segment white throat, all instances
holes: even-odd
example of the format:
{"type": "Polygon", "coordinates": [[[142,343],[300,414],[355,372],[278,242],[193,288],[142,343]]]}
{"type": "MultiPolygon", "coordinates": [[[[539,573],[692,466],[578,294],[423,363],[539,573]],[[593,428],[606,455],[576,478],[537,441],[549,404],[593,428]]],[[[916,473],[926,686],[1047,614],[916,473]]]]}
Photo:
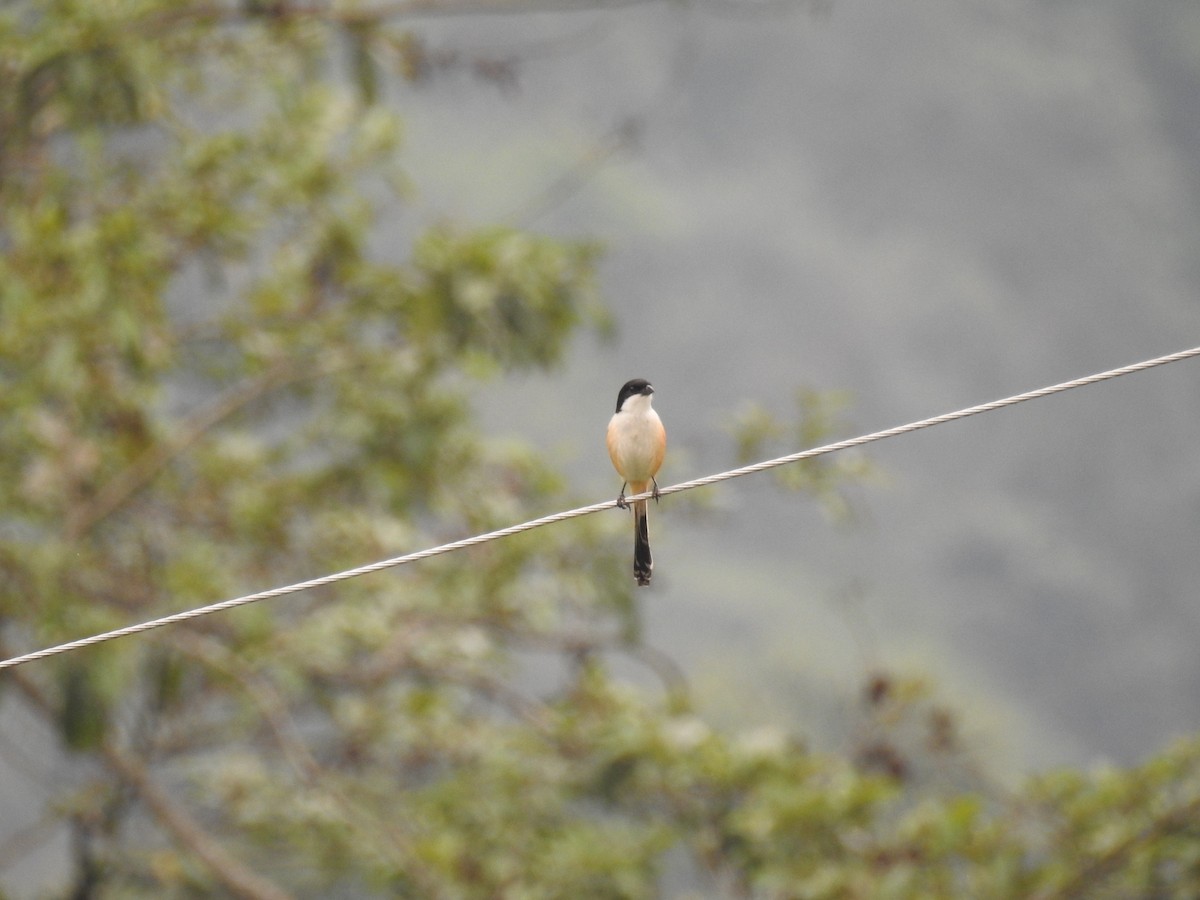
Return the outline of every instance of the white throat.
{"type": "Polygon", "coordinates": [[[635,394],[625,399],[621,408],[621,413],[629,413],[636,416],[644,416],[652,411],[652,395],[646,394],[635,394]]]}

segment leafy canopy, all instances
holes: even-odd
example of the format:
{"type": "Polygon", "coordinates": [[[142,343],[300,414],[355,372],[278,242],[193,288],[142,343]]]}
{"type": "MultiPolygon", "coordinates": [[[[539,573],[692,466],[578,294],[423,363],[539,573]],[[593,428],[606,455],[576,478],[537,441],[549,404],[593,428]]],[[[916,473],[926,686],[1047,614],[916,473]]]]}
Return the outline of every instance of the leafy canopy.
{"type": "MultiPolygon", "coordinates": [[[[491,528],[573,499],[535,452],[482,437],[466,400],[483,379],[553,367],[579,327],[607,328],[592,282],[596,248],[500,227],[433,226],[407,244],[395,237],[407,215],[398,116],[381,98],[399,79],[428,76],[420,38],[369,5],[66,0],[0,6],[0,648],[6,655],[491,528]]],[[[1200,798],[1200,746],[1185,742],[1136,770],[1045,776],[1013,795],[994,792],[963,760],[952,717],[911,684],[877,676],[862,704],[862,731],[844,755],[818,755],[778,728],[728,735],[697,716],[674,670],[640,642],[624,544],[608,540],[610,524],[588,519],[286,601],[266,603],[11,671],[0,682],[4,698],[37,715],[78,777],[47,789],[47,811],[75,836],[65,891],[77,896],[653,897],[679,877],[738,897],[1193,896],[1200,891],[1200,852],[1192,830],[1200,798]],[[610,673],[620,655],[661,676],[661,688],[637,688],[610,673]]],[[[833,498],[828,471],[797,484],[833,498]]],[[[758,412],[754,442],[779,434],[758,412]]]]}

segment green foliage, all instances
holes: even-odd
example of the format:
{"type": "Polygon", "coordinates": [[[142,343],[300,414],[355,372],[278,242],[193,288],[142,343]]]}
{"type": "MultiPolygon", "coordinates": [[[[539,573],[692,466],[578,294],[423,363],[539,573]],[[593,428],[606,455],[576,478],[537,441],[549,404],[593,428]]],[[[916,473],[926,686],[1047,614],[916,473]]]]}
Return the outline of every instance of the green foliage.
{"type": "MultiPolygon", "coordinates": [[[[759,404],[749,405],[738,414],[729,429],[734,436],[738,463],[745,464],[816,447],[839,438],[838,433],[846,430],[841,414],[850,401],[844,392],[819,392],[804,387],[795,392],[796,422],[787,424],[759,404]]],[[[833,455],[816,457],[773,470],[773,475],[777,482],[789,490],[803,491],[814,496],[833,520],[843,522],[851,520],[854,512],[847,488],[851,484],[875,478],[879,475],[863,457],[847,451],[833,455]]]]}
{"type": "MultiPolygon", "coordinates": [[[[387,60],[416,81],[452,63],[430,58],[420,38],[352,5],[184,4],[162,0],[52,0],[0,6],[0,647],[6,655],[502,525],[574,499],[531,450],[484,439],[466,401],[479,380],[554,365],[579,327],[608,328],[591,284],[595,249],[507,229],[438,225],[407,246],[390,246],[382,223],[404,203],[399,121],[384,105],[387,60]]],[[[861,723],[844,754],[819,755],[777,728],[725,735],[695,716],[676,676],[663,676],[665,692],[633,687],[612,673],[613,657],[654,662],[642,646],[623,553],[592,518],[397,570],[6,672],[0,688],[41,718],[76,768],[49,807],[72,831],[75,868],[65,893],[105,897],[280,896],[631,898],[660,896],[677,857],[712,894],[761,897],[1188,897],[1200,893],[1200,858],[1193,824],[1200,809],[1200,743],[1183,743],[1135,770],[1049,774],[1010,794],[990,789],[959,740],[954,717],[918,682],[877,674],[867,687],[861,723]]],[[[829,501],[863,469],[836,462],[794,470],[795,484],[829,501]]],[[[811,445],[837,427],[834,405],[803,394],[799,442],[811,445]]],[[[741,451],[753,455],[786,433],[758,410],[742,421],[741,451]]]]}

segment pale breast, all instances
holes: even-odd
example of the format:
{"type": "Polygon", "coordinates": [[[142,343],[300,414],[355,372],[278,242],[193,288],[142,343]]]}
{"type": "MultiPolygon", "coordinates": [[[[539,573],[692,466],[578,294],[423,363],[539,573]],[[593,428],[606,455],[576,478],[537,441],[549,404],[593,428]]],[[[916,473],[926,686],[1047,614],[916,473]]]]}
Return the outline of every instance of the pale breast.
{"type": "Polygon", "coordinates": [[[663,427],[656,412],[651,409],[642,414],[634,414],[627,411],[615,414],[610,423],[608,448],[614,464],[623,477],[634,482],[648,481],[657,472],[662,460],[661,448],[663,427]]]}

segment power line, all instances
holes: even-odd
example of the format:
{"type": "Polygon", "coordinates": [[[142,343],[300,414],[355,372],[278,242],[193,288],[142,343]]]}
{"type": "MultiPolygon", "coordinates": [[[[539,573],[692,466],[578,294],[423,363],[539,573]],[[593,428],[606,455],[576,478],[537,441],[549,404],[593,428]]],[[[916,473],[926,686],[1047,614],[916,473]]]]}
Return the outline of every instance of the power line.
{"type": "MultiPolygon", "coordinates": [[[[231,599],[68,642],[0,661],[0,670],[94,645],[253,603],[329,585],[357,577],[467,548],[614,507],[617,500],[608,500],[419,551],[309,580],[231,599]]],[[[1200,347],[1182,351],[913,422],[662,488],[659,496],[667,495],[710,485],[807,459],[860,446],[1007,407],[1194,357],[1200,356],[1200,347]]],[[[630,501],[650,498],[651,492],[625,498],[630,501]]]]}

